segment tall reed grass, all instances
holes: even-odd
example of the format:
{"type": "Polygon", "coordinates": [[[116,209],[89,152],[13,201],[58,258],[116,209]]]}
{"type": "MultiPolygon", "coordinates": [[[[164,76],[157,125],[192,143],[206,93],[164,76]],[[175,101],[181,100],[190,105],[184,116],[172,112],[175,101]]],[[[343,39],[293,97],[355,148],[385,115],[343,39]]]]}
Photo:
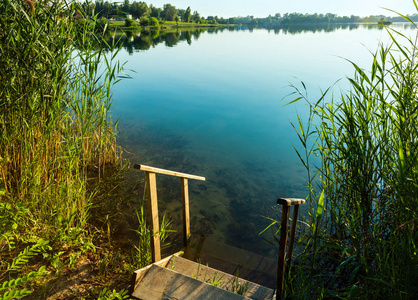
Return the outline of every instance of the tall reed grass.
{"type": "Polygon", "coordinates": [[[310,108],[310,116],[307,126],[301,121],[294,125],[304,148],[298,153],[308,172],[310,211],[304,233],[299,240],[301,247],[300,253],[288,273],[285,295],[297,298],[320,298],[411,299],[417,296],[418,264],[417,248],[418,236],[416,229],[418,198],[418,102],[417,37],[409,37],[390,28],[386,28],[392,43],[388,46],[381,45],[374,55],[371,67],[367,72],[352,62],[355,73],[354,78],[349,78],[351,89],[339,97],[330,96],[330,89],[316,102],[309,101],[304,86],[300,89],[294,86],[297,97],[293,102],[306,100],[310,108]],[[313,167],[312,155],[320,158],[320,164],[313,167]]]}
{"type": "Polygon", "coordinates": [[[87,193],[87,176],[102,176],[107,165],[118,163],[120,152],[115,142],[116,126],[110,119],[110,108],[112,101],[112,87],[122,66],[112,61],[116,54],[106,55],[100,46],[105,41],[95,34],[90,22],[85,22],[85,17],[77,2],[57,1],[8,0],[0,2],[0,176],[1,200],[11,204],[24,203],[30,212],[26,219],[27,227],[45,238],[53,240],[69,237],[74,228],[83,228],[88,216],[88,208],[91,204],[92,193],[87,193]]]}

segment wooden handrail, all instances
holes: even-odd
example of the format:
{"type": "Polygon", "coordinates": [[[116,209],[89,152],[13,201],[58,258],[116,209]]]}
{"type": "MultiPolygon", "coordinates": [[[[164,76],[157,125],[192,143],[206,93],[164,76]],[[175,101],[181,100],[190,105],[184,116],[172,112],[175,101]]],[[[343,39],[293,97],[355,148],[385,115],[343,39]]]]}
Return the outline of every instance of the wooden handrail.
{"type": "Polygon", "coordinates": [[[189,202],[188,179],[200,180],[204,181],[205,177],[198,176],[184,173],[152,167],[143,165],[135,164],[133,168],[145,171],[147,185],[148,205],[148,211],[151,234],[151,239],[152,261],[155,262],[161,260],[161,252],[159,232],[158,205],[156,181],[156,173],[179,177],[181,178],[183,222],[183,238],[184,246],[187,246],[190,236],[190,221],[189,202]]]}
{"type": "Polygon", "coordinates": [[[306,202],[304,199],[292,198],[280,198],[277,200],[277,204],[290,206],[294,205],[298,205],[303,204],[306,202]]]}
{"type": "Polygon", "coordinates": [[[199,180],[204,181],[206,180],[206,178],[200,176],[183,173],[178,172],[174,171],[157,168],[144,165],[135,164],[134,167],[135,169],[139,169],[139,170],[162,174],[174,176],[184,178],[199,180]]]}
{"type": "Polygon", "coordinates": [[[296,229],[298,213],[299,205],[307,202],[303,199],[291,198],[279,198],[276,203],[282,205],[281,230],[280,234],[279,247],[278,261],[277,278],[277,286],[276,299],[282,299],[283,293],[284,283],[284,279],[286,263],[286,249],[288,233],[288,228],[289,210],[291,206],[294,206],[290,237],[289,247],[287,256],[288,256],[287,266],[290,266],[292,255],[296,229]]]}

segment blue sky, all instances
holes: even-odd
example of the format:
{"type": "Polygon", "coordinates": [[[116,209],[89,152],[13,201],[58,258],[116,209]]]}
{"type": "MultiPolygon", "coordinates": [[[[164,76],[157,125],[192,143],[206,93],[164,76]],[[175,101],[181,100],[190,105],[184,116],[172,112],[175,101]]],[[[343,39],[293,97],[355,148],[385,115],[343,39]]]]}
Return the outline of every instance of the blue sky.
{"type": "MultiPolygon", "coordinates": [[[[206,17],[210,15],[222,17],[243,16],[252,15],[256,17],[265,17],[271,14],[273,15],[278,12],[282,14],[287,12],[314,13],[335,13],[341,16],[346,15],[354,15],[363,16],[384,14],[385,15],[395,15],[385,10],[380,7],[390,8],[403,14],[412,14],[417,13],[412,0],[170,0],[135,0],[138,1],[145,1],[148,5],[152,4],[157,7],[161,7],[168,2],[178,8],[187,8],[189,5],[193,11],[197,10],[201,15],[206,17]]],[[[113,2],[118,2],[124,0],[113,0],[113,2]]]]}

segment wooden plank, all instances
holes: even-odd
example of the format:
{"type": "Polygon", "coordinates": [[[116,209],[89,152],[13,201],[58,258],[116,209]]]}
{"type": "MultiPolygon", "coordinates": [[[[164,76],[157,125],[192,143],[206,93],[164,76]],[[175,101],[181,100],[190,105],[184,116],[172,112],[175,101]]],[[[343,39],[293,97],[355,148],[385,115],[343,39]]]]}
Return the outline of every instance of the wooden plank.
{"type": "Polygon", "coordinates": [[[180,177],[185,178],[198,180],[205,181],[205,177],[183,173],[157,168],[144,165],[135,164],[134,167],[136,169],[149,172],[162,174],[180,177]]]}
{"type": "Polygon", "coordinates": [[[183,213],[183,236],[184,246],[188,246],[187,245],[190,235],[190,222],[189,201],[188,182],[188,178],[181,178],[182,199],[182,203],[183,203],[182,207],[183,213]]]}
{"type": "Polygon", "coordinates": [[[277,200],[277,204],[290,206],[295,205],[304,204],[306,201],[304,199],[292,198],[280,198],[277,200]]]}
{"type": "Polygon", "coordinates": [[[286,252],[287,236],[287,232],[289,212],[289,205],[283,205],[282,208],[281,230],[280,234],[279,249],[278,261],[277,278],[277,293],[276,295],[277,299],[281,299],[284,285],[285,266],[286,252]]]}
{"type": "Polygon", "coordinates": [[[158,204],[157,195],[156,178],[156,174],[151,172],[146,172],[147,189],[148,199],[148,206],[149,220],[151,236],[151,242],[152,262],[155,262],[161,260],[161,253],[159,231],[158,204]]]}
{"type": "Polygon", "coordinates": [[[138,299],[156,300],[167,299],[194,299],[192,300],[203,299],[233,300],[250,299],[218,288],[216,286],[208,284],[166,268],[162,268],[153,264],[147,273],[147,274],[133,293],[132,296],[138,299]]]}
{"type": "Polygon", "coordinates": [[[176,257],[182,256],[185,253],[182,251],[178,252],[147,266],[144,267],[138,270],[134,271],[133,275],[131,278],[131,284],[129,290],[129,294],[131,295],[135,289],[136,289],[140,282],[146,274],[153,264],[163,267],[166,267],[171,258],[175,256],[176,257]]]}
{"type": "Polygon", "coordinates": [[[274,290],[265,287],[247,280],[235,277],[235,276],[209,267],[202,264],[191,261],[181,257],[172,257],[166,267],[182,274],[207,283],[212,283],[217,282],[217,287],[230,291],[236,290],[240,287],[246,287],[243,296],[256,300],[271,300],[274,294],[274,290]]]}

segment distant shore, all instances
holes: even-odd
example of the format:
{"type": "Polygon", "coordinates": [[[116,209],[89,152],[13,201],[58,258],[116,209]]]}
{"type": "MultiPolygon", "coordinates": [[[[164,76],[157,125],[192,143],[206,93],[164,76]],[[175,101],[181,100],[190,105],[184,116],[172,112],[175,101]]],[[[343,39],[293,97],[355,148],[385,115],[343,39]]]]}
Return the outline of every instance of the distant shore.
{"type": "Polygon", "coordinates": [[[197,23],[185,22],[165,21],[157,26],[142,26],[136,21],[134,21],[132,26],[126,27],[125,25],[125,21],[118,21],[111,20],[109,23],[109,28],[115,30],[119,30],[124,31],[126,30],[131,31],[154,30],[167,30],[180,28],[184,29],[185,28],[216,28],[225,27],[236,26],[236,24],[227,24],[229,25],[221,24],[203,24],[197,23]]]}

